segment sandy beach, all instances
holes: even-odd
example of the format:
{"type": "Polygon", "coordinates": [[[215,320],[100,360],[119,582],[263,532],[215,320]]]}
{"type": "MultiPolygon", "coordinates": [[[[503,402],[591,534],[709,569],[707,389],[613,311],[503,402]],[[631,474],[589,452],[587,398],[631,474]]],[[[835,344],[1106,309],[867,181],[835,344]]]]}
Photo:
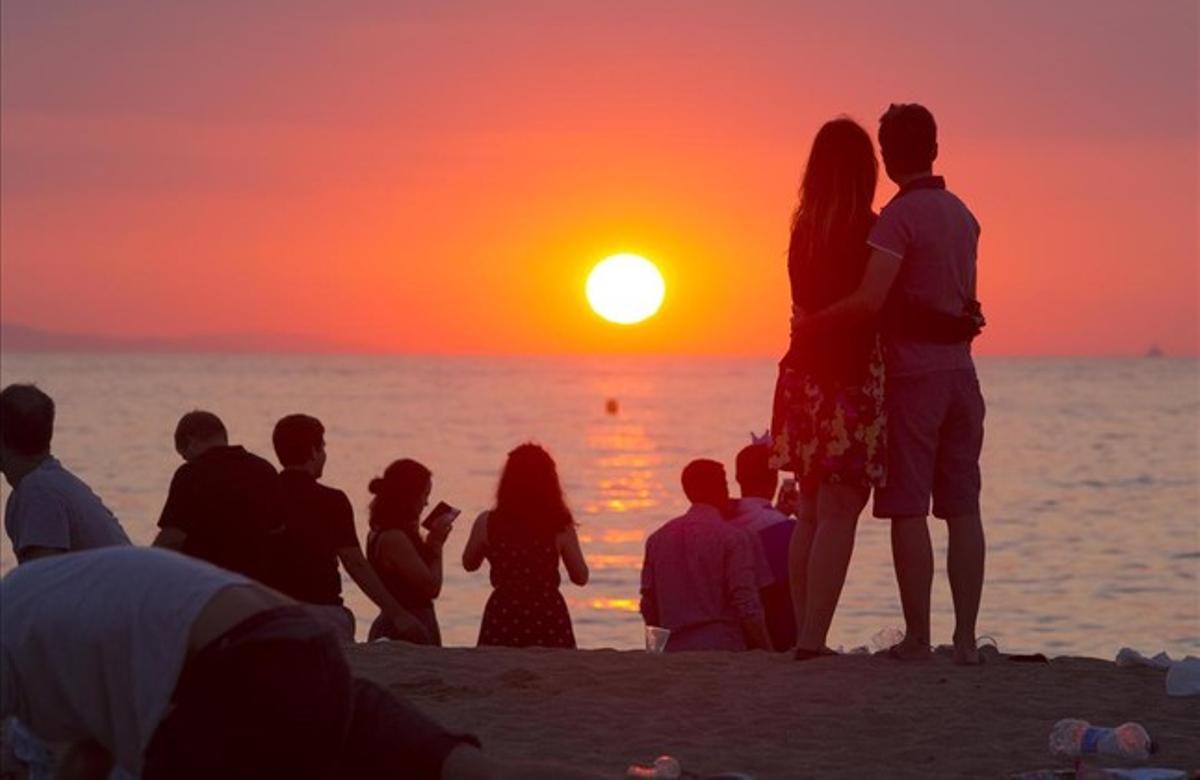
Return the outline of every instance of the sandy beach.
{"type": "Polygon", "coordinates": [[[1108,726],[1134,719],[1144,725],[1161,746],[1150,766],[1200,769],[1200,699],[1167,697],[1163,671],[1140,668],[1125,669],[1097,659],[1062,657],[1045,664],[1022,664],[995,657],[982,668],[959,668],[942,658],[914,664],[864,656],[844,656],[801,663],[768,653],[706,653],[657,656],[631,651],[596,650],[436,649],[393,642],[351,647],[348,654],[356,672],[407,698],[451,727],[478,734],[489,753],[510,758],[534,758],[620,777],[631,762],[648,762],[663,752],[678,757],[686,770],[703,774],[738,770],[760,778],[827,777],[998,777],[1020,771],[1062,766],[1047,753],[1047,734],[1057,718],[1077,717],[1108,726]]]}

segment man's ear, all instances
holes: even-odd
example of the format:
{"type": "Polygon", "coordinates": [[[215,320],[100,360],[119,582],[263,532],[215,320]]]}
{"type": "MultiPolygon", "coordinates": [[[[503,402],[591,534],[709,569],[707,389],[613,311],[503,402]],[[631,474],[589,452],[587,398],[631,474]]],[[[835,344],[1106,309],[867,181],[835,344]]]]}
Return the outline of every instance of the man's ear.
{"type": "Polygon", "coordinates": [[[931,159],[931,163],[937,159],[938,155],[938,146],[936,141],[933,146],[931,159]]]}

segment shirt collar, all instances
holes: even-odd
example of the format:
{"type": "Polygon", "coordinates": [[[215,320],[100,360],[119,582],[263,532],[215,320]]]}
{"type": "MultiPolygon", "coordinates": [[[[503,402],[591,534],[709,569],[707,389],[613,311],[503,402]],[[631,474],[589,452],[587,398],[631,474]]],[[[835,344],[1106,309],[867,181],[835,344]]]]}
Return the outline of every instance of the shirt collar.
{"type": "Polygon", "coordinates": [[[911,180],[902,186],[892,200],[897,200],[905,195],[917,190],[930,189],[938,189],[945,190],[946,186],[944,177],[936,175],[930,175],[911,180]]]}
{"type": "Polygon", "coordinates": [[[722,520],[723,516],[720,510],[716,507],[710,504],[700,503],[693,503],[685,515],[688,517],[698,519],[709,519],[722,520]]]}

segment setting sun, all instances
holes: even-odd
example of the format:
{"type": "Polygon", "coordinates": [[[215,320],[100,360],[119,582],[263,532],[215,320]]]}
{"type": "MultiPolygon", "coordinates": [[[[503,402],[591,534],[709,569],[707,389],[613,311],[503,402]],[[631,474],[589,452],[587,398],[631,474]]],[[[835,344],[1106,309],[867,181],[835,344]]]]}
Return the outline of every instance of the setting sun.
{"type": "Polygon", "coordinates": [[[638,255],[623,253],[608,257],[596,265],[589,275],[586,286],[586,296],[593,310],[604,319],[619,324],[632,324],[643,321],[657,312],[661,305],[665,294],[665,285],[662,275],[653,263],[638,255]]]}

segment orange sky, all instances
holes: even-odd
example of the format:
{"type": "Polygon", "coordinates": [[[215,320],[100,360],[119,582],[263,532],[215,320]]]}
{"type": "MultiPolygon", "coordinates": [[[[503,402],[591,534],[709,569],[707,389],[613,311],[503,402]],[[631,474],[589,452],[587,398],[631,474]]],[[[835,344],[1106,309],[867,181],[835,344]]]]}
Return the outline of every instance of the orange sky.
{"type": "MultiPolygon", "coordinates": [[[[784,266],[788,221],[808,144],[822,120],[848,112],[872,130],[887,102],[918,100],[931,107],[941,126],[941,170],[982,222],[981,293],[991,323],[978,351],[1003,354],[1139,354],[1154,343],[1173,353],[1198,353],[1197,6],[1192,2],[945,2],[921,3],[639,3],[449,2],[430,10],[397,10],[392,3],[280,3],[161,7],[156,4],[3,4],[0,80],[0,316],[40,328],[107,334],[172,336],[235,331],[292,332],[375,350],[508,353],[619,351],[776,354],[785,346],[788,304],[784,266]],[[607,325],[587,309],[582,285],[592,263],[619,250],[641,253],[660,264],[669,290],[660,314],[637,327],[607,325]]],[[[895,190],[883,180],[879,204],[895,190]]]]}

